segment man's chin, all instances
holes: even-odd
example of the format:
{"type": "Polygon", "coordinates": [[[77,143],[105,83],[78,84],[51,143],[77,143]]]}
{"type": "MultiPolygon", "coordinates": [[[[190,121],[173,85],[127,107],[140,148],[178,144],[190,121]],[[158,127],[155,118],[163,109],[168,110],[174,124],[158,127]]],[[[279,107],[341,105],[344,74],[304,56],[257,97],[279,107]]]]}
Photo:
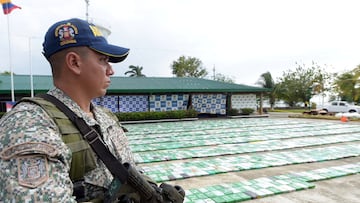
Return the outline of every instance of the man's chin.
{"type": "Polygon", "coordinates": [[[106,95],[107,90],[106,89],[100,92],[98,92],[100,93],[96,95],[96,98],[102,97],[106,95]]]}

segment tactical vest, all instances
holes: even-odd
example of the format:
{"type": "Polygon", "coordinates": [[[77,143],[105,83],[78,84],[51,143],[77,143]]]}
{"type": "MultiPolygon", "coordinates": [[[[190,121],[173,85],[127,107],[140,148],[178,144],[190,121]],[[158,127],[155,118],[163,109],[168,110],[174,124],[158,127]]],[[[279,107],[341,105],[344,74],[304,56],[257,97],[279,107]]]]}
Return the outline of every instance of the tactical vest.
{"type": "Polygon", "coordinates": [[[54,104],[39,97],[34,97],[32,98],[24,98],[19,102],[31,102],[36,104],[42,107],[55,122],[58,127],[61,134],[63,142],[69,147],[72,153],[72,158],[70,172],[70,177],[73,182],[83,179],[85,174],[90,171],[96,168],[95,155],[93,151],[87,141],[83,139],[83,138],[79,131],[73,124],[66,115],[57,108],[54,104]]]}

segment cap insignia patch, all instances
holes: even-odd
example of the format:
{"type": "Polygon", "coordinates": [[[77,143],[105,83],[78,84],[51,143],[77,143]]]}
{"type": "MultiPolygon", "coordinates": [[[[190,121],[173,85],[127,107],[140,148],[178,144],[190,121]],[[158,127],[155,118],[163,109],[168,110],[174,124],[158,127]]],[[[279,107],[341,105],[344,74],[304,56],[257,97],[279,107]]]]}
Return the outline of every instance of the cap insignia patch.
{"type": "Polygon", "coordinates": [[[89,25],[90,28],[92,32],[95,37],[99,37],[103,36],[102,33],[98,28],[99,27],[97,27],[93,25],[89,25]]]}
{"type": "Polygon", "coordinates": [[[55,30],[55,37],[58,37],[60,41],[60,46],[61,46],[72,43],[77,43],[77,41],[75,39],[75,35],[79,34],[78,33],[78,28],[75,26],[69,23],[65,24],[63,24],[58,26],[55,30]]]}

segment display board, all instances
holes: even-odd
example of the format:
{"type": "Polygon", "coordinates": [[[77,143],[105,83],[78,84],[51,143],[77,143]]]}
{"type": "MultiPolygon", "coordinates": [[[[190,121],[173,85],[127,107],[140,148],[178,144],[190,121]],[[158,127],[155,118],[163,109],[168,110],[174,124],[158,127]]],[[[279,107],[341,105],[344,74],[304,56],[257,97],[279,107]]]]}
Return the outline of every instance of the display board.
{"type": "Polygon", "coordinates": [[[231,96],[231,107],[234,109],[251,108],[255,110],[256,112],[257,106],[256,95],[254,94],[237,94],[231,96]]]}
{"type": "Polygon", "coordinates": [[[101,106],[107,108],[113,112],[119,112],[119,96],[116,96],[109,95],[102,97],[93,99],[93,103],[99,106],[101,106]]]}
{"type": "Polygon", "coordinates": [[[186,110],[188,105],[189,95],[187,94],[166,94],[162,95],[150,95],[149,97],[150,111],[162,111],[181,110],[186,110]]]}
{"type": "Polygon", "coordinates": [[[149,101],[148,103],[149,96],[145,95],[127,95],[123,96],[119,96],[119,104],[120,112],[145,112],[149,111],[149,101]]]}
{"type": "Polygon", "coordinates": [[[192,105],[195,110],[200,113],[204,113],[215,114],[225,115],[226,113],[226,95],[224,94],[193,94],[192,97],[192,105]]]}

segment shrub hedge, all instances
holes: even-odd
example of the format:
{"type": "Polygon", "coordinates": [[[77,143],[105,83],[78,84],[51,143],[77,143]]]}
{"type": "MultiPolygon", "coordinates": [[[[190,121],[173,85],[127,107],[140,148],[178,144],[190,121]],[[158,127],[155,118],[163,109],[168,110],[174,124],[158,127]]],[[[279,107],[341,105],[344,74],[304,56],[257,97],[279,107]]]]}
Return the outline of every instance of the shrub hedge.
{"type": "MultiPolygon", "coordinates": [[[[121,121],[128,121],[149,120],[170,119],[195,118],[199,115],[198,114],[195,110],[177,110],[175,111],[152,112],[139,112],[119,113],[115,113],[115,114],[119,119],[121,121]]],[[[6,113],[4,112],[0,112],[0,118],[6,113]]]]}
{"type": "Polygon", "coordinates": [[[177,111],[172,111],[152,112],[137,112],[119,113],[115,113],[115,114],[119,119],[121,121],[131,121],[146,120],[150,120],[169,119],[174,119],[191,118],[195,118],[199,115],[198,114],[195,110],[175,110],[177,111]]]}
{"type": "Polygon", "coordinates": [[[237,109],[233,108],[229,110],[228,113],[230,116],[236,116],[240,114],[239,111],[239,109],[237,109]]]}
{"type": "Polygon", "coordinates": [[[254,111],[254,109],[250,108],[245,108],[237,109],[233,108],[228,111],[228,115],[232,116],[243,115],[249,115],[253,113],[254,111]]]}
{"type": "Polygon", "coordinates": [[[252,114],[254,111],[254,109],[250,108],[241,108],[240,111],[241,109],[241,114],[246,115],[252,114]]]}

